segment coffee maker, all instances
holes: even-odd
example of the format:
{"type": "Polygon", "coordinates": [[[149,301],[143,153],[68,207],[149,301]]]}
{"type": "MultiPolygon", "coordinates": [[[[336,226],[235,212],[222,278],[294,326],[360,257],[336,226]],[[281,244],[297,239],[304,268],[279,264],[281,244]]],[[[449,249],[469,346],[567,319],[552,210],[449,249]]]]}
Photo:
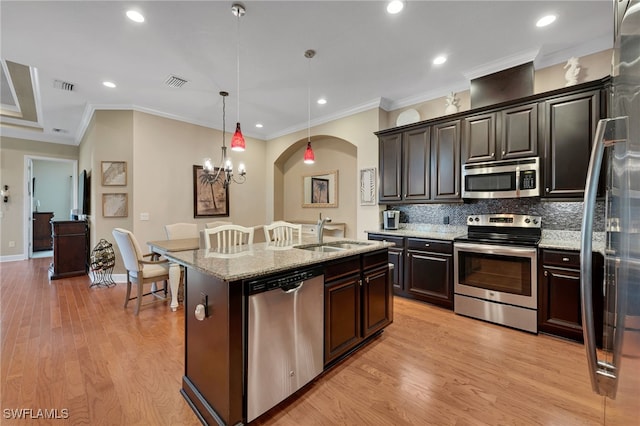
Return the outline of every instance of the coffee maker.
{"type": "Polygon", "coordinates": [[[383,228],[386,230],[397,230],[399,225],[400,211],[396,210],[383,210],[383,228]]]}

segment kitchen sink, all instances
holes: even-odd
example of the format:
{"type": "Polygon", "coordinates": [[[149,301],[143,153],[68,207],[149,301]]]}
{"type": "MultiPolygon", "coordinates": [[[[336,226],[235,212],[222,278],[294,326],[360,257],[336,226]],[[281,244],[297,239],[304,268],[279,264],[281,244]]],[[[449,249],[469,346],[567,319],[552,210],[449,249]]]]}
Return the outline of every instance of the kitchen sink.
{"type": "Polygon", "coordinates": [[[338,242],[331,242],[320,244],[311,244],[295,247],[300,249],[319,252],[334,252],[357,248],[371,244],[367,242],[353,241],[340,241],[338,242]]]}

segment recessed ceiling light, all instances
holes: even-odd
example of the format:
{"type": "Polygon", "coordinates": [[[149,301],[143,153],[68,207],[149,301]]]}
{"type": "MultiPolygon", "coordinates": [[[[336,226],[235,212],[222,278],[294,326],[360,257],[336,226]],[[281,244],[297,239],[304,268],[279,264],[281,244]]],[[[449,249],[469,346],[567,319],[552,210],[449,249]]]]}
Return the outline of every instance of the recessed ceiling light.
{"type": "Polygon", "coordinates": [[[443,55],[441,55],[434,58],[433,63],[435,65],[440,65],[446,62],[447,61],[447,57],[443,55]]]}
{"type": "Polygon", "coordinates": [[[539,27],[544,27],[551,24],[552,23],[556,20],[557,16],[555,15],[548,15],[541,18],[536,22],[536,26],[539,27]]]}
{"type": "Polygon", "coordinates": [[[144,22],[145,20],[144,16],[139,12],[134,10],[130,10],[126,12],[126,16],[131,20],[135,22],[140,23],[144,22]]]}
{"type": "Polygon", "coordinates": [[[263,124],[259,123],[258,123],[254,126],[257,128],[263,128],[263,124]]]}
{"type": "Polygon", "coordinates": [[[388,3],[387,8],[387,12],[390,14],[396,14],[403,10],[404,5],[404,1],[400,0],[393,0],[388,3]]]}
{"type": "Polygon", "coordinates": [[[323,105],[327,103],[327,100],[325,98],[321,98],[317,100],[317,103],[321,105],[323,105]]]}
{"type": "Polygon", "coordinates": [[[102,84],[107,87],[110,88],[115,88],[116,86],[116,84],[112,82],[108,81],[104,81],[102,84]]]}

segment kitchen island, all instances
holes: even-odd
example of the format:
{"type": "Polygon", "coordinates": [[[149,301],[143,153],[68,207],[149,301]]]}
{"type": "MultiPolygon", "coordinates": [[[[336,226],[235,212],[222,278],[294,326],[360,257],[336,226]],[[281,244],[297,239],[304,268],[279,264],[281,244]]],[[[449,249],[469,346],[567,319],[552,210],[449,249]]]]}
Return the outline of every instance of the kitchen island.
{"type": "MultiPolygon", "coordinates": [[[[169,259],[184,266],[186,270],[185,301],[185,373],[183,377],[181,393],[204,424],[243,425],[254,418],[248,416],[248,354],[252,341],[249,328],[249,286],[257,280],[276,278],[293,273],[320,270],[324,275],[323,297],[313,304],[323,304],[320,348],[324,347],[324,358],[321,362],[321,370],[334,365],[377,334],[392,321],[392,294],[386,253],[391,243],[366,241],[348,241],[327,237],[328,248],[309,247],[312,243],[294,246],[276,242],[233,247],[223,250],[201,250],[167,253],[169,259]]],[[[275,379],[286,382],[290,377],[275,379]]]]}

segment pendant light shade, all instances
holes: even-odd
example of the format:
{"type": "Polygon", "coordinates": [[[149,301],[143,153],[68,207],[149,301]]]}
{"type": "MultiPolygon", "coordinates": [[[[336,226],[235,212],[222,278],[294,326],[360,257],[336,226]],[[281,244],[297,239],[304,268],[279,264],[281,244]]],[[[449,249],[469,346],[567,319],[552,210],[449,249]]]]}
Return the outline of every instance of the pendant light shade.
{"type": "Polygon", "coordinates": [[[237,122],[236,127],[236,129],[231,141],[231,149],[235,151],[244,151],[245,149],[245,140],[242,134],[240,124],[241,123],[237,122]]]}
{"type": "Polygon", "coordinates": [[[304,158],[304,163],[309,164],[313,164],[315,161],[315,156],[313,150],[311,146],[311,142],[309,140],[305,151],[304,158]]]}

